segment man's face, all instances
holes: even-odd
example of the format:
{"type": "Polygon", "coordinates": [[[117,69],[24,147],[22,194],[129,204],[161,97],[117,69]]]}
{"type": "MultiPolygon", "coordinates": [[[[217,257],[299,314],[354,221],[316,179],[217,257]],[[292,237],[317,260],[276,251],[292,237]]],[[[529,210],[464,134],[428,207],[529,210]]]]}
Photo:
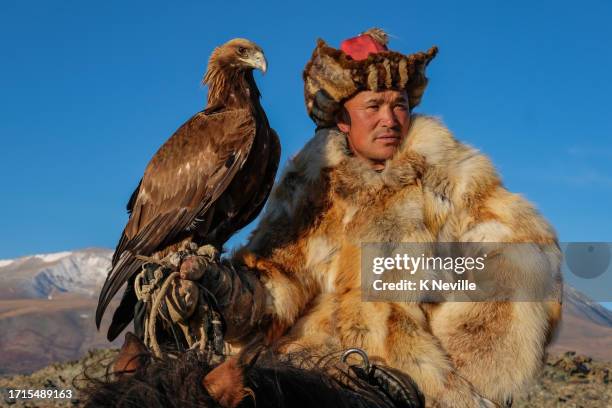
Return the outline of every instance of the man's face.
{"type": "Polygon", "coordinates": [[[369,161],[377,169],[383,168],[385,161],[391,158],[407,133],[410,122],[410,115],[408,99],[406,92],[389,90],[380,92],[366,91],[361,92],[345,102],[344,107],[348,116],[340,118],[337,124],[340,130],[348,135],[349,146],[354,154],[369,161]]]}

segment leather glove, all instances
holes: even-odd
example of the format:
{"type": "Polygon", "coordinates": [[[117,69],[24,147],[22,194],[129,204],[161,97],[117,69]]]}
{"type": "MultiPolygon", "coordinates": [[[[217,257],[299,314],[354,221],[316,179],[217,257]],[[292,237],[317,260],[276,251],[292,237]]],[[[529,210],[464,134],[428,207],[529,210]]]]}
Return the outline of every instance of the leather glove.
{"type": "Polygon", "coordinates": [[[241,265],[235,267],[231,261],[225,259],[221,260],[201,255],[193,255],[185,258],[180,267],[180,276],[184,279],[195,280],[210,293],[216,308],[224,318],[225,340],[241,342],[247,339],[264,322],[265,300],[265,292],[256,271],[252,271],[241,265]]]}

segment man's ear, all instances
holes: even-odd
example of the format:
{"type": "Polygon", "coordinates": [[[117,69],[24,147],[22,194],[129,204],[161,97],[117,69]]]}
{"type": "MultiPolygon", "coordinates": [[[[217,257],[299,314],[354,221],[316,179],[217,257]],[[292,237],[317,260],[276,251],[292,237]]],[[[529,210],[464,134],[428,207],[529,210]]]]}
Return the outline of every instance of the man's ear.
{"type": "Polygon", "coordinates": [[[344,133],[349,134],[351,122],[349,114],[346,108],[342,107],[339,111],[337,115],[337,118],[336,123],[339,130],[344,133]]]}
{"type": "Polygon", "coordinates": [[[350,130],[350,125],[344,122],[340,122],[340,120],[337,124],[338,129],[342,132],[348,134],[350,130]]]}

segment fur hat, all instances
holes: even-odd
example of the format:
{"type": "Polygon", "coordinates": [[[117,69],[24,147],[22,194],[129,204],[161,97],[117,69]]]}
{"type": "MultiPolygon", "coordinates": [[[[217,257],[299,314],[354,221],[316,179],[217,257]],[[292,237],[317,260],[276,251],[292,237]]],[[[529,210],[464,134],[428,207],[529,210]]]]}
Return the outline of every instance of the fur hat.
{"type": "Polygon", "coordinates": [[[361,91],[406,90],[411,110],[418,105],[427,84],[425,68],[437,53],[438,49],[435,45],[427,51],[406,55],[387,49],[388,37],[383,30],[374,28],[363,33],[359,36],[344,41],[340,49],[331,48],[320,38],[311,58],[305,68],[303,75],[305,86],[305,101],[309,115],[319,127],[330,127],[336,125],[336,114],[345,101],[361,91]]]}

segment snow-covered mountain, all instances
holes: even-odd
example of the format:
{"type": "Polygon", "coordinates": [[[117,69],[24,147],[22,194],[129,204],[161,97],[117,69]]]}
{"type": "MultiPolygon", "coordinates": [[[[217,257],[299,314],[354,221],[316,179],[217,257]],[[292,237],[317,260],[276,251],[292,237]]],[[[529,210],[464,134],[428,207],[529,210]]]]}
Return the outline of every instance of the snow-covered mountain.
{"type": "Polygon", "coordinates": [[[0,299],[31,298],[51,298],[54,294],[66,292],[92,297],[96,296],[105,279],[110,267],[112,251],[106,249],[90,248],[76,251],[34,255],[8,260],[0,260],[0,299]]]}

